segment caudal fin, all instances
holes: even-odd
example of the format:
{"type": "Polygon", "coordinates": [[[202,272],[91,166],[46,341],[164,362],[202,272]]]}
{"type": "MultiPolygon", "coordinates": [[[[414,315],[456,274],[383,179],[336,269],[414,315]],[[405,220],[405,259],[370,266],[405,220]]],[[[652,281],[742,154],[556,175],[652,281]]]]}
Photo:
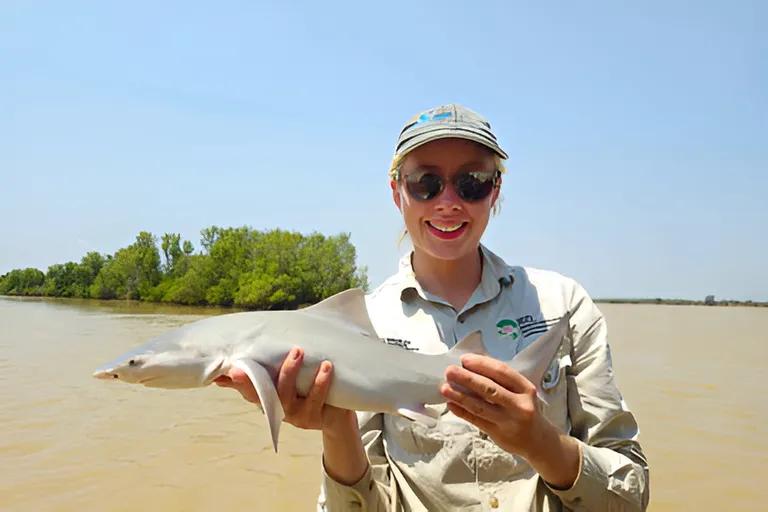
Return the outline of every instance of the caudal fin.
{"type": "Polygon", "coordinates": [[[541,392],[540,388],[542,380],[552,361],[559,349],[563,340],[569,333],[570,314],[566,313],[557,323],[514,357],[508,364],[537,386],[541,392]]]}
{"type": "Polygon", "coordinates": [[[267,418],[269,432],[272,440],[274,451],[278,452],[278,443],[280,428],[282,422],[285,416],[281,403],[271,376],[265,368],[257,363],[249,359],[239,359],[233,362],[234,366],[243,370],[252,382],[257,393],[263,410],[267,418]]]}

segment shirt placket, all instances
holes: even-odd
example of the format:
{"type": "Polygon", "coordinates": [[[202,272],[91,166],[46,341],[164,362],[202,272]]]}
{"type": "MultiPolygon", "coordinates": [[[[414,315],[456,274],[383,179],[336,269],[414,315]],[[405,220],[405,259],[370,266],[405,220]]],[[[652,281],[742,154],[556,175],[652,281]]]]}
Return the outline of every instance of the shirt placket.
{"type": "MultiPolygon", "coordinates": [[[[471,461],[475,479],[476,499],[483,510],[497,510],[500,505],[500,500],[496,493],[496,487],[493,483],[493,476],[483,469],[492,467],[494,453],[488,448],[491,442],[485,433],[474,427],[474,431],[471,446],[471,461]]],[[[470,308],[458,313],[450,306],[441,304],[441,308],[444,307],[444,314],[440,322],[436,322],[438,330],[443,340],[452,340],[454,345],[472,330],[464,327],[466,322],[472,314],[479,314],[476,303],[470,308]]]]}

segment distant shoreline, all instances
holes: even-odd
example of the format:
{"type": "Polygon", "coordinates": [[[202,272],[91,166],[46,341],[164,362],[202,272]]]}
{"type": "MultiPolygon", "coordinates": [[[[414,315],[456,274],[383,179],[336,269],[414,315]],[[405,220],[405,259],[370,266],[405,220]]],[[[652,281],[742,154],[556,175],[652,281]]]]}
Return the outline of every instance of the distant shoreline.
{"type": "MultiPolygon", "coordinates": [[[[739,307],[768,307],[768,302],[754,301],[724,300],[708,303],[704,301],[681,299],[665,299],[657,298],[653,299],[633,298],[596,298],[593,302],[605,304],[669,305],[739,307]]],[[[247,311],[247,309],[234,306],[218,306],[206,304],[192,305],[173,302],[146,301],[131,299],[108,299],[65,297],[55,297],[43,295],[30,295],[0,294],[0,297],[19,298],[30,298],[101,303],[105,305],[114,304],[125,304],[129,303],[142,304],[149,306],[188,307],[197,308],[240,311],[247,311]]]]}
{"type": "Polygon", "coordinates": [[[708,303],[700,300],[674,299],[663,299],[659,298],[651,299],[627,299],[605,298],[594,299],[596,303],[625,304],[639,304],[662,305],[680,305],[703,306],[732,306],[755,307],[768,307],[768,302],[731,300],[721,300],[708,303]]]}

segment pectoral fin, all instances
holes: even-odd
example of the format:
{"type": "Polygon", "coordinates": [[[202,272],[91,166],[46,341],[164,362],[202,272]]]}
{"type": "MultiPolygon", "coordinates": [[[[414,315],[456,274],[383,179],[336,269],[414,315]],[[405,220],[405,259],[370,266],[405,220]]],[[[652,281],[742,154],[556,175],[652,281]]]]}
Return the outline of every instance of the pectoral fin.
{"type": "Polygon", "coordinates": [[[257,393],[264,412],[267,417],[268,428],[273,444],[275,452],[277,452],[280,427],[285,415],[281,403],[271,376],[265,368],[257,363],[249,359],[239,359],[233,362],[234,366],[244,371],[251,381],[257,393]]]}

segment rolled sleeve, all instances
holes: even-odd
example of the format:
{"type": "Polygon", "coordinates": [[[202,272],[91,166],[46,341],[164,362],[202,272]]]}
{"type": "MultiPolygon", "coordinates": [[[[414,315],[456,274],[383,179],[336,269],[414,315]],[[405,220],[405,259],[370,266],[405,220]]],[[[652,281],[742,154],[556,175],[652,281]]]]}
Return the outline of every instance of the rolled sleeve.
{"type": "Polygon", "coordinates": [[[576,285],[572,303],[572,353],[573,365],[568,374],[568,409],[572,436],[580,441],[581,462],[577,479],[569,489],[563,490],[550,487],[566,507],[575,510],[643,511],[647,508],[649,494],[648,463],[638,441],[639,430],[635,418],[626,405],[615,383],[605,321],[601,313],[583,289],[576,285]]]}
{"type": "Polygon", "coordinates": [[[361,479],[356,483],[352,485],[345,485],[338,482],[328,475],[323,464],[322,473],[323,482],[322,489],[318,510],[325,511],[343,510],[346,511],[358,511],[369,510],[367,497],[373,485],[372,478],[372,474],[370,465],[361,479]]]}
{"type": "Polygon", "coordinates": [[[644,468],[614,450],[592,446],[580,442],[581,460],[579,475],[571,488],[565,490],[549,487],[570,510],[579,510],[643,511],[648,504],[645,498],[646,476],[644,468]]]}
{"type": "Polygon", "coordinates": [[[323,465],[322,472],[322,481],[317,510],[321,512],[354,511],[376,512],[393,510],[398,511],[403,509],[399,503],[395,480],[391,473],[390,463],[386,456],[382,440],[382,414],[358,413],[358,419],[363,444],[369,462],[369,466],[361,479],[353,485],[345,485],[338,482],[329,476],[323,465]]]}

